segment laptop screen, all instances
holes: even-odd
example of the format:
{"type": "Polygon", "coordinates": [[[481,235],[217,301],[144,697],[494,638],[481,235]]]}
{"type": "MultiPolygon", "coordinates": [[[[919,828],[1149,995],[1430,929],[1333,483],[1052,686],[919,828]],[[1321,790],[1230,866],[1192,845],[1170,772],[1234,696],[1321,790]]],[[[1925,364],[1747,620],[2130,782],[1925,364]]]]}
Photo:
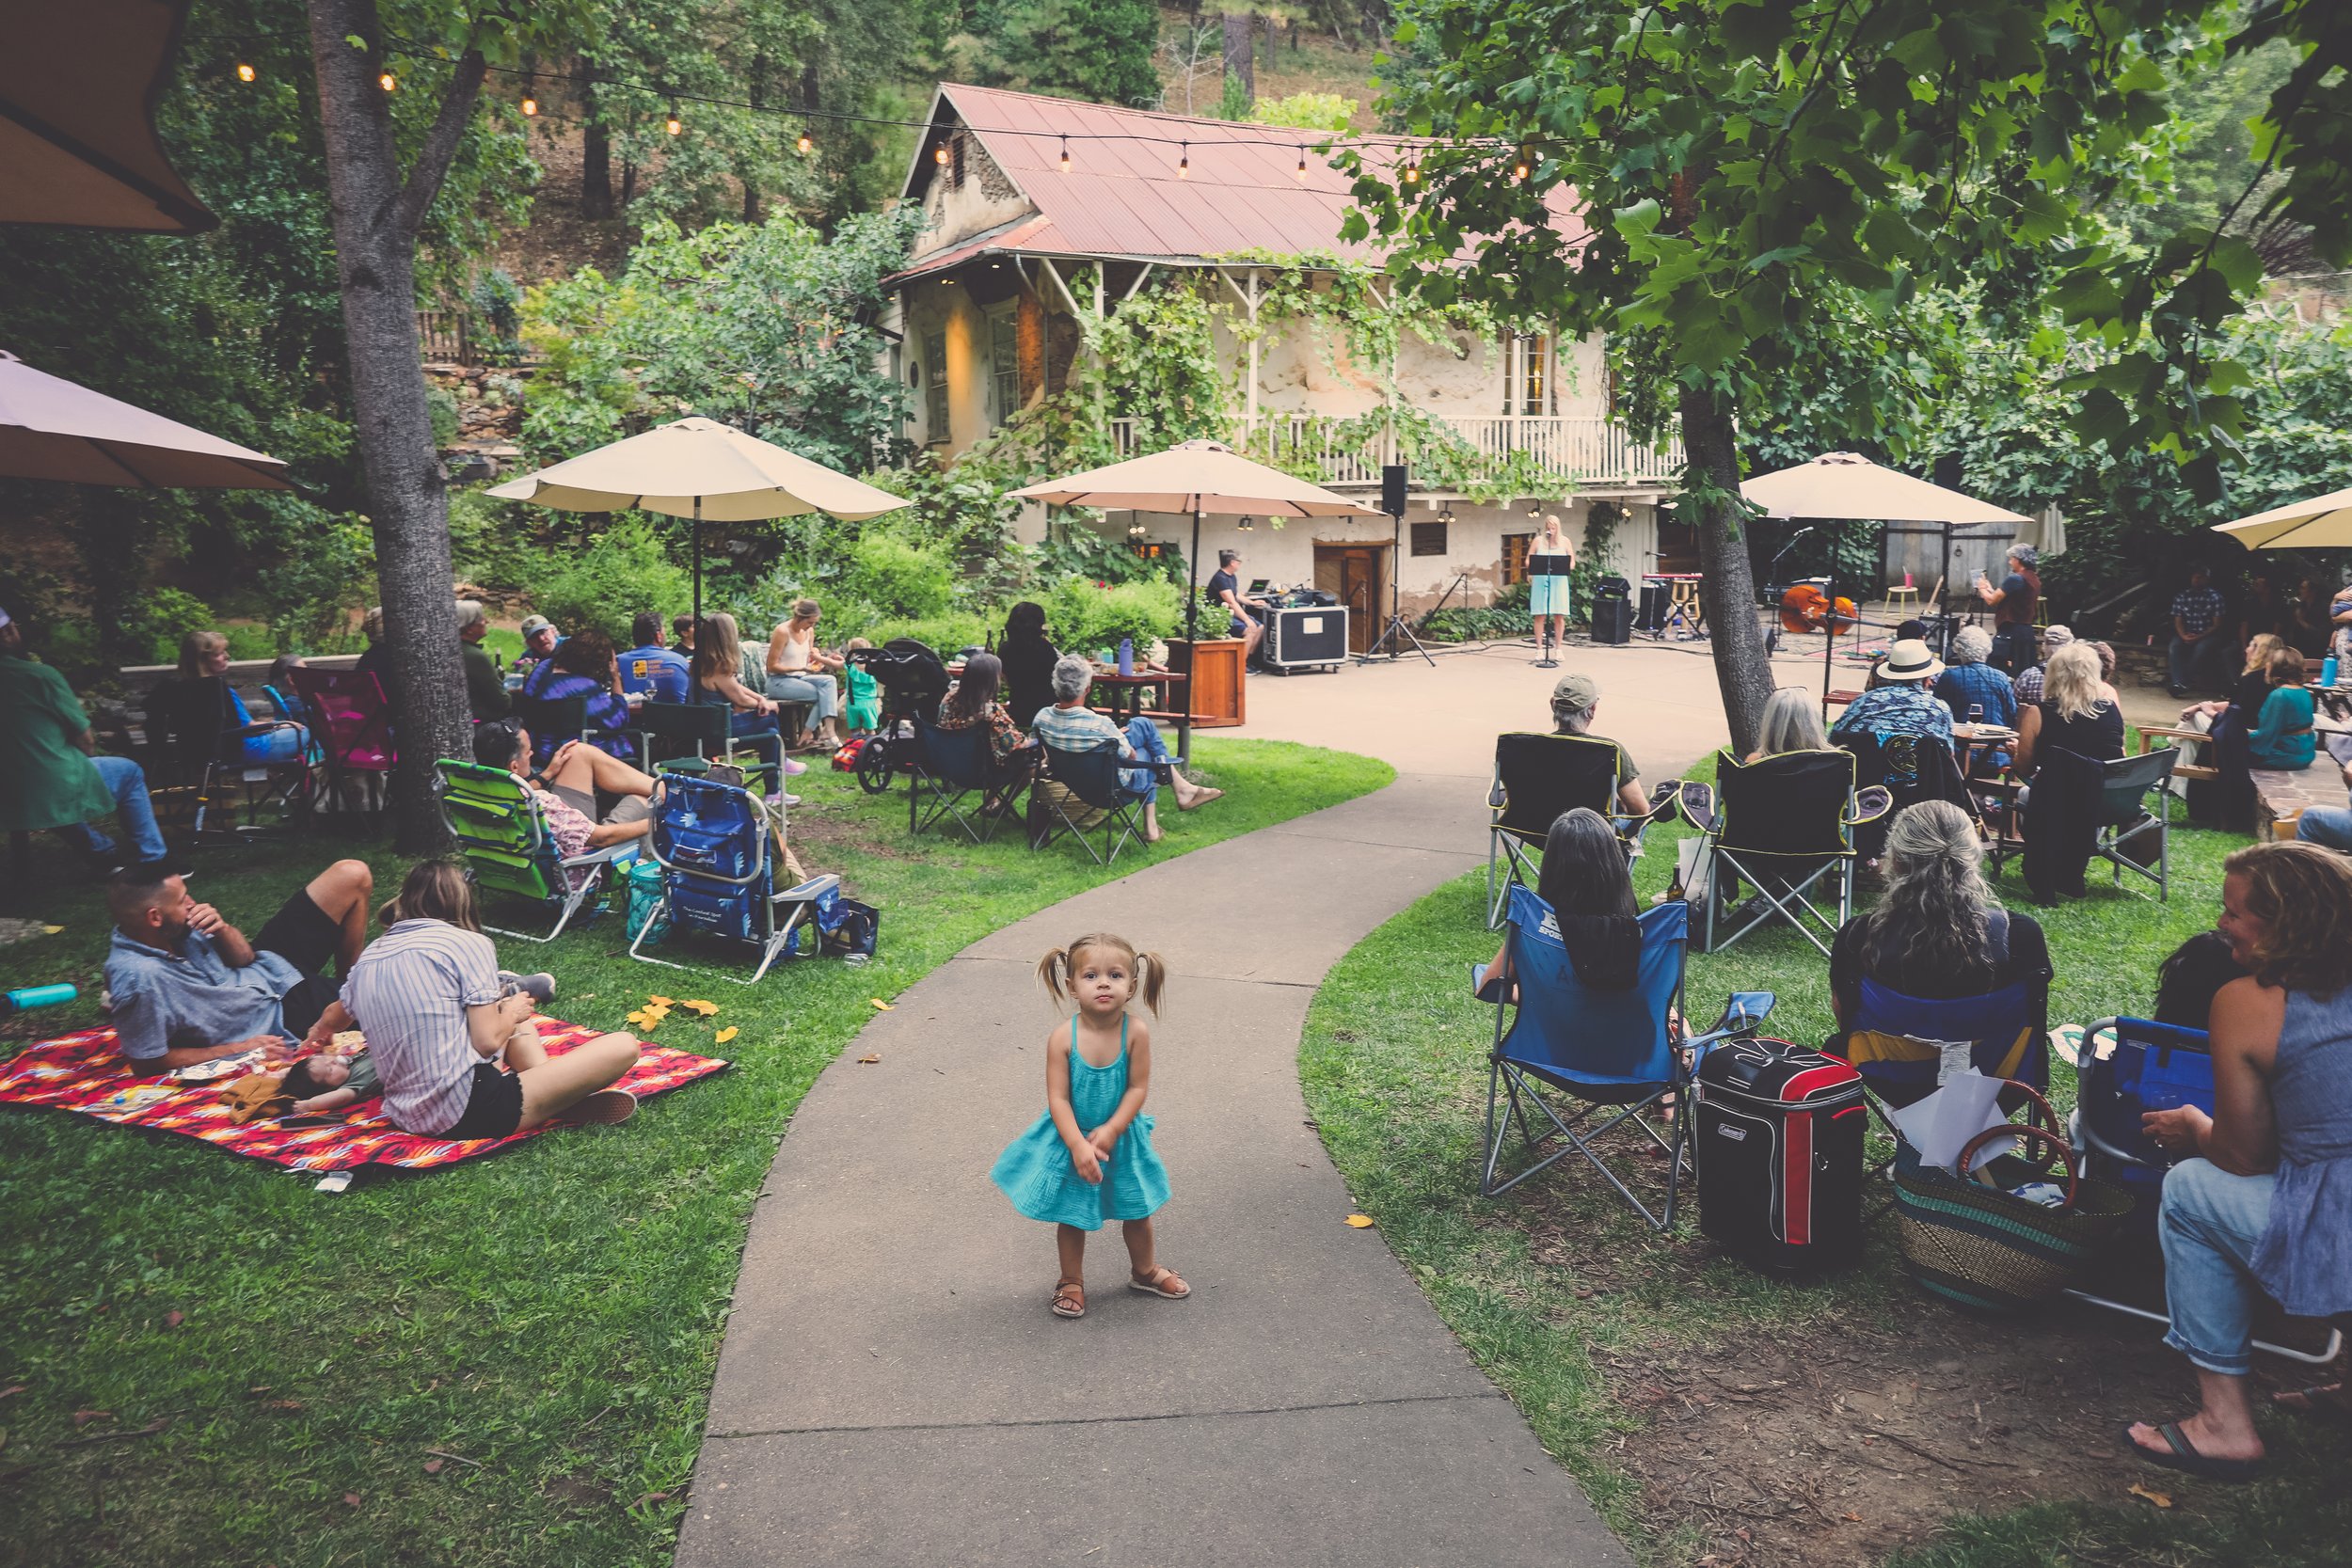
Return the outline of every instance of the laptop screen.
{"type": "Polygon", "coordinates": [[[1251,595],[1262,595],[1267,592],[1269,585],[1268,578],[1254,578],[1250,583],[1247,592],[1251,595]]]}

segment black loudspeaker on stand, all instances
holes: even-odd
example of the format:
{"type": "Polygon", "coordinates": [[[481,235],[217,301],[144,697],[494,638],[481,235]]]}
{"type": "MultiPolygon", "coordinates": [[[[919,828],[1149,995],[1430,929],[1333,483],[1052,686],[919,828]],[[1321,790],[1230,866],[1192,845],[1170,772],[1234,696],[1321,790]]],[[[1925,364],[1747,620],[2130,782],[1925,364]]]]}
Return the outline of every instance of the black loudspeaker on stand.
{"type": "Polygon", "coordinates": [[[1402,517],[1406,509],[1408,470],[1406,465],[1387,465],[1382,467],[1381,509],[1392,517],[1392,549],[1391,562],[1391,610],[1379,636],[1359,659],[1359,666],[1381,656],[1384,649],[1391,661],[1401,657],[1407,644],[1435,669],[1436,660],[1415,636],[1401,614],[1401,566],[1404,556],[1402,538],[1402,517]]]}

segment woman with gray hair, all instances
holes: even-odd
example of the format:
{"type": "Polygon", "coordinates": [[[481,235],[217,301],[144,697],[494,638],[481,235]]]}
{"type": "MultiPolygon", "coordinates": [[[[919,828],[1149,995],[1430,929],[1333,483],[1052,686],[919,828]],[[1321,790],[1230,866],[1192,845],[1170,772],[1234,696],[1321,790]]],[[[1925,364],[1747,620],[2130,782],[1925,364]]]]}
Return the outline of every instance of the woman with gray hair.
{"type": "Polygon", "coordinates": [[[2024,979],[2035,988],[2035,1030],[2046,1032],[2047,993],[2052,972],[2045,936],[2035,920],[2004,911],[1981,875],[1982,848],[1975,820],[1948,800],[1925,800],[1902,809],[1890,825],[1881,865],[1885,886],[1876,909],[1849,918],[1833,942],[1830,971],[1833,1010],[1842,1029],[1860,1013],[1862,983],[1866,978],[1902,995],[1926,1000],[1952,1000],[1982,995],[2024,979]]]}
{"type": "Polygon", "coordinates": [[[507,717],[511,711],[511,700],[497,668],[483,643],[489,626],[486,610],[481,600],[460,599],[453,604],[471,717],[478,724],[507,717]]]}
{"type": "Polygon", "coordinates": [[[1081,752],[1116,745],[1122,757],[1147,765],[1120,769],[1123,786],[1142,796],[1145,842],[1155,843],[1163,836],[1156,818],[1156,778],[1152,765],[1168,764],[1179,810],[1188,811],[1221,797],[1223,791],[1196,784],[1173,771],[1173,760],[1152,721],[1138,714],[1122,730],[1106,716],[1084,705],[1093,676],[1088,660],[1074,655],[1063,657],[1054,665],[1050,683],[1055,705],[1037,713],[1031,728],[1032,738],[1057,749],[1081,752]]]}
{"type": "Polygon", "coordinates": [[[1819,717],[1816,699],[1808,689],[1795,686],[1776,689],[1769,699],[1759,724],[1758,746],[1743,760],[1752,763],[1765,757],[1801,752],[1831,750],[1819,717]]]}

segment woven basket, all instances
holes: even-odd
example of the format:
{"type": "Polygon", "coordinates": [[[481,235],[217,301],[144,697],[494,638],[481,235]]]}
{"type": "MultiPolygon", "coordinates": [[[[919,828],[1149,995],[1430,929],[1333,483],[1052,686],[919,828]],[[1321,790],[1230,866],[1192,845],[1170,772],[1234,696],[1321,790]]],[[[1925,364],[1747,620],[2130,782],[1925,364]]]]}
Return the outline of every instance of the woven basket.
{"type": "MultiPolygon", "coordinates": [[[[2012,1080],[2049,1125],[2026,1124],[1988,1130],[1972,1140],[1957,1164],[1964,1171],[1979,1148],[1989,1139],[2011,1135],[2052,1148],[2066,1171],[2069,1196],[2060,1207],[2050,1208],[1948,1169],[1925,1166],[1910,1144],[1899,1140],[1894,1176],[1899,1243],[1907,1272],[1925,1289],[1964,1307],[1990,1313],[2014,1312],[2074,1285],[2103,1253],[2134,1207],[2132,1196],[2118,1185],[2078,1175],[2068,1143],[2056,1130],[2056,1115],[2037,1092],[2012,1080]]],[[[1985,1168],[2005,1183],[2035,1173],[2026,1162],[2005,1155],[1985,1168]]]]}

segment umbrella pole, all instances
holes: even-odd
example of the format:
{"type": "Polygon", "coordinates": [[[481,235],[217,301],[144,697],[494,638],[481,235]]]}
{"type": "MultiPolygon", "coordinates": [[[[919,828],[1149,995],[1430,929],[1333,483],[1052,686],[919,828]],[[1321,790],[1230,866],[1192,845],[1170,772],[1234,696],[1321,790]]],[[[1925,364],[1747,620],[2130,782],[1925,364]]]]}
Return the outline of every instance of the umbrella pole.
{"type": "Polygon", "coordinates": [[[701,524],[702,498],[698,496],[694,499],[692,527],[692,585],[693,617],[699,639],[702,618],[702,546],[701,524]]]}
{"type": "Polygon", "coordinates": [[[1184,703],[1177,719],[1179,737],[1178,760],[1188,768],[1190,761],[1191,714],[1195,700],[1198,665],[1198,569],[1202,515],[1200,508],[1196,505],[1187,566],[1186,619],[1187,672],[1184,689],[1184,703]]]}

